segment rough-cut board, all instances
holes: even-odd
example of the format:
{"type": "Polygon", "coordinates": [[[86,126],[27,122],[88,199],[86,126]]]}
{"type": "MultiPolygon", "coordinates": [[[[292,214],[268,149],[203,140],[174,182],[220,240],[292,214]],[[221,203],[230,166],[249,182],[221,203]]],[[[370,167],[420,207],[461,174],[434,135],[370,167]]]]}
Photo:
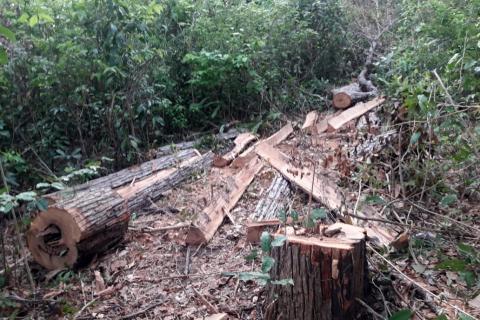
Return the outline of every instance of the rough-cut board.
{"type": "Polygon", "coordinates": [[[243,133],[237,136],[237,137],[234,141],[235,147],[231,151],[224,155],[215,157],[213,164],[216,167],[224,167],[231,163],[249,144],[255,140],[256,140],[256,136],[249,132],[243,133]]]}
{"type": "Polygon", "coordinates": [[[342,206],[342,195],[338,188],[327,179],[316,174],[314,179],[312,169],[306,168],[298,168],[288,162],[290,162],[290,158],[267,144],[262,144],[256,148],[257,154],[268,162],[283,175],[286,179],[295,184],[304,191],[309,194],[311,193],[313,198],[326,206],[329,210],[340,210],[342,206]]]}
{"type": "Polygon", "coordinates": [[[179,166],[159,171],[137,182],[115,189],[107,187],[89,189],[71,194],[62,194],[54,203],[50,204],[47,211],[41,212],[35,217],[26,235],[28,246],[35,260],[47,269],[54,269],[73,266],[83,257],[88,257],[101,252],[107,249],[122,239],[127,229],[130,217],[133,212],[151,204],[151,200],[155,200],[168,190],[191,177],[193,173],[209,168],[214,155],[210,152],[202,156],[196,156],[183,162],[179,166]]]}
{"type": "Polygon", "coordinates": [[[231,167],[236,168],[241,168],[253,158],[255,157],[255,148],[264,143],[273,146],[275,146],[279,144],[283,141],[293,132],[293,128],[291,122],[288,122],[287,124],[274,134],[269,137],[269,138],[259,141],[249,148],[242,153],[231,163],[231,167]]]}
{"type": "Polygon", "coordinates": [[[319,117],[318,113],[315,111],[310,111],[306,116],[305,121],[301,129],[304,130],[311,130],[316,124],[319,117]]]}
{"type": "Polygon", "coordinates": [[[254,221],[266,220],[271,219],[278,217],[279,212],[285,208],[291,192],[289,182],[283,178],[281,174],[276,173],[274,178],[271,183],[271,184],[257,204],[255,211],[249,216],[249,220],[254,221]]]}
{"type": "Polygon", "coordinates": [[[348,122],[357,118],[383,103],[386,100],[383,98],[376,98],[372,100],[365,103],[362,102],[358,103],[353,107],[343,112],[339,115],[333,118],[328,121],[328,131],[333,131],[337,130],[343,126],[348,122]]]}
{"type": "Polygon", "coordinates": [[[254,157],[243,169],[234,176],[234,182],[233,187],[228,193],[226,199],[219,197],[216,201],[212,203],[201,212],[199,214],[196,220],[189,229],[186,239],[186,244],[199,244],[207,242],[211,239],[227,214],[232,210],[240,199],[247,188],[253,180],[255,176],[263,167],[263,163],[258,157],[254,157]]]}
{"type": "Polygon", "coordinates": [[[354,319],[358,316],[359,306],[356,299],[363,299],[368,281],[368,272],[366,256],[365,234],[362,228],[341,224],[336,224],[326,229],[334,228],[339,231],[331,237],[319,236],[310,237],[287,235],[287,239],[283,246],[273,247],[270,254],[275,261],[270,273],[271,280],[277,281],[292,279],[294,285],[268,285],[265,307],[265,320],[290,319],[315,320],[347,320],[354,319]]]}

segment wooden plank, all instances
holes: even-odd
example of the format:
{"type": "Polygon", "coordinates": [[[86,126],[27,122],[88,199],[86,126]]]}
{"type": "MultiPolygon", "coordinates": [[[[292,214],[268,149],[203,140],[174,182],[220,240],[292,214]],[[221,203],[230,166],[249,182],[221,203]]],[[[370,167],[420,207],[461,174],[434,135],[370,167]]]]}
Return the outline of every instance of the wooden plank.
{"type": "Polygon", "coordinates": [[[318,113],[315,111],[310,111],[306,116],[305,121],[301,129],[304,130],[311,130],[316,124],[319,117],[318,113]]]}
{"type": "Polygon", "coordinates": [[[234,141],[235,147],[230,151],[224,155],[219,157],[215,157],[213,164],[216,167],[224,167],[231,163],[247,146],[247,145],[256,140],[256,136],[249,132],[243,133],[237,136],[237,137],[234,141]]]}
{"type": "Polygon", "coordinates": [[[254,153],[255,148],[259,146],[260,144],[265,143],[274,146],[278,145],[282,142],[293,132],[293,128],[291,122],[288,122],[287,124],[274,134],[269,137],[270,138],[264,139],[259,141],[249,148],[242,153],[231,163],[231,167],[238,168],[243,167],[247,163],[253,158],[255,157],[255,151],[254,153]]]}
{"type": "Polygon", "coordinates": [[[333,131],[337,130],[348,122],[361,116],[376,107],[383,103],[386,100],[383,98],[376,98],[372,100],[365,103],[362,102],[358,103],[353,107],[343,112],[339,115],[333,118],[328,121],[328,130],[333,131]]]}
{"type": "Polygon", "coordinates": [[[196,220],[190,228],[187,235],[186,242],[188,244],[199,244],[207,242],[211,239],[218,228],[221,224],[224,218],[235,206],[240,199],[247,188],[253,180],[255,176],[263,167],[263,161],[257,157],[254,157],[243,169],[234,176],[234,180],[233,187],[226,198],[219,197],[216,202],[212,203],[199,214],[196,220]]]}
{"type": "Polygon", "coordinates": [[[308,194],[311,193],[313,198],[326,206],[329,210],[340,210],[342,206],[342,196],[338,188],[327,179],[316,174],[315,178],[313,178],[313,172],[307,168],[298,168],[288,162],[290,162],[290,158],[267,144],[261,144],[256,149],[257,154],[268,162],[283,175],[286,179],[295,184],[308,194]]]}

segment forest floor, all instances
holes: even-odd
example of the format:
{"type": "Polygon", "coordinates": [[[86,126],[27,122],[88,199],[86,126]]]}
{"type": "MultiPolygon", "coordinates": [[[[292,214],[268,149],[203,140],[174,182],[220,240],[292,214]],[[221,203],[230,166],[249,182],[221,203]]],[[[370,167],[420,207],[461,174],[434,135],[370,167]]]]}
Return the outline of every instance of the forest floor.
{"type": "MultiPolygon", "coordinates": [[[[217,313],[226,313],[233,319],[263,319],[264,287],[253,281],[239,281],[232,273],[258,270],[261,263],[251,255],[259,247],[247,242],[245,225],[276,174],[274,170],[266,164],[248,188],[230,214],[207,245],[185,246],[185,228],[160,231],[154,229],[192,221],[198,212],[225,192],[226,179],[237,171],[230,168],[214,168],[177,188],[172,189],[146,211],[136,213],[125,239],[121,244],[78,270],[57,270],[49,273],[29,260],[38,291],[34,298],[29,295],[30,287],[21,263],[14,270],[0,306],[5,315],[15,311],[19,317],[48,318],[101,319],[199,319],[217,313]]],[[[310,135],[298,130],[277,148],[286,154],[314,160],[325,176],[345,190],[347,206],[356,207],[365,203],[378,211],[382,219],[394,221],[384,226],[395,236],[404,233],[409,241],[398,249],[372,248],[369,252],[370,296],[365,298],[366,309],[361,319],[373,319],[379,315],[390,315],[400,308],[414,310],[414,319],[433,319],[443,313],[454,320],[462,309],[475,317],[480,313],[466,304],[478,293],[478,284],[472,284],[460,273],[451,268],[440,269],[436,266],[447,257],[453,261],[461,261],[462,253],[458,248],[459,242],[478,248],[480,232],[480,205],[465,202],[455,209],[463,214],[450,217],[447,211],[437,213],[437,208],[424,208],[422,204],[411,203],[407,197],[402,197],[401,184],[390,181],[384,189],[374,182],[392,179],[382,164],[393,154],[389,151],[391,127],[385,125],[385,114],[371,112],[368,116],[349,123],[340,131],[319,136],[310,135]],[[384,137],[378,150],[372,149],[361,155],[358,146],[375,144],[380,136],[384,137]],[[362,177],[369,176],[369,182],[352,178],[361,166],[364,170],[362,177]],[[442,297],[441,302],[431,294],[442,297]]],[[[304,214],[310,201],[306,193],[292,187],[293,191],[289,203],[290,209],[304,214]]],[[[13,226],[4,229],[7,250],[14,252],[13,226]]],[[[330,215],[329,220],[340,219],[330,215]]],[[[312,207],[322,207],[314,202],[312,207]]]]}

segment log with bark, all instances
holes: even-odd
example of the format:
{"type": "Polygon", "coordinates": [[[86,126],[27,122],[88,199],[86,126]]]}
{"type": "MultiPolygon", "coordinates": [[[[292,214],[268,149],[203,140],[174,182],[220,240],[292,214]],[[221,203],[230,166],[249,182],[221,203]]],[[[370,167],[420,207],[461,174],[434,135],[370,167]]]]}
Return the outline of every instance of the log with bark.
{"type": "Polygon", "coordinates": [[[352,83],[342,87],[332,90],[334,107],[341,109],[347,108],[359,102],[364,101],[376,97],[378,94],[378,90],[368,78],[371,71],[374,53],[377,45],[377,41],[372,41],[370,46],[364,66],[357,79],[358,83],[352,83]]]}
{"type": "Polygon", "coordinates": [[[283,178],[283,176],[277,173],[271,183],[271,184],[267,190],[265,196],[261,198],[257,205],[255,210],[249,218],[252,221],[257,221],[273,219],[278,217],[278,213],[286,208],[287,202],[291,192],[290,186],[288,181],[283,178]]]}
{"type": "Polygon", "coordinates": [[[365,240],[365,233],[363,229],[349,225],[337,223],[324,230],[324,234],[334,234],[331,238],[323,235],[303,236],[288,235],[285,244],[279,247],[272,247],[271,255],[275,262],[270,272],[270,280],[277,281],[292,279],[294,285],[269,284],[267,288],[267,300],[265,306],[265,320],[285,319],[324,320],[340,319],[344,320],[355,319],[358,315],[358,304],[356,299],[363,299],[367,286],[367,266],[365,240]],[[337,231],[341,232],[328,232],[328,230],[337,231]]]}
{"type": "MultiPolygon", "coordinates": [[[[122,240],[127,229],[131,214],[150,204],[168,190],[189,178],[195,173],[204,170],[210,166],[214,155],[210,152],[202,156],[198,155],[186,160],[176,167],[154,172],[140,180],[136,180],[119,188],[111,188],[108,184],[102,187],[87,188],[73,193],[64,192],[56,195],[54,203],[50,205],[47,211],[39,213],[33,221],[26,235],[28,246],[35,260],[47,269],[55,269],[67,266],[71,267],[96,254],[104,251],[122,240]]],[[[119,175],[111,175],[117,179],[119,175]]],[[[127,176],[129,171],[124,171],[127,176]]]]}

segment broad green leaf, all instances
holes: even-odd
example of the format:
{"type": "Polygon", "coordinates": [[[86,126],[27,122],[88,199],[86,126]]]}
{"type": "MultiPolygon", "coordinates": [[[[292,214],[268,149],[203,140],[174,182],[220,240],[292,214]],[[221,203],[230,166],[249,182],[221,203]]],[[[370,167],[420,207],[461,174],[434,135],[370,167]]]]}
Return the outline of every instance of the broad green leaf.
{"type": "Polygon", "coordinates": [[[245,256],[246,261],[250,262],[255,260],[258,256],[258,251],[257,249],[253,249],[247,256],[245,256]]]}
{"type": "Polygon", "coordinates": [[[476,277],[474,272],[470,271],[467,271],[463,272],[459,272],[459,274],[461,277],[466,283],[469,288],[474,286],[476,283],[477,278],[476,277]]]}
{"type": "Polygon", "coordinates": [[[280,210],[277,215],[279,219],[282,223],[285,223],[287,220],[287,215],[285,210],[280,210]]]}
{"type": "Polygon", "coordinates": [[[466,265],[467,267],[467,262],[463,260],[459,259],[448,259],[436,265],[436,269],[439,270],[444,270],[457,271],[457,272],[461,271],[465,271],[466,265]]]}
{"type": "Polygon", "coordinates": [[[390,317],[389,320],[410,320],[413,314],[411,310],[405,309],[397,312],[390,317]]]}
{"type": "Polygon", "coordinates": [[[374,205],[379,204],[383,204],[386,202],[378,195],[369,195],[365,197],[365,201],[367,204],[374,205]]]}
{"type": "Polygon", "coordinates": [[[410,139],[410,145],[415,145],[418,141],[421,135],[421,133],[420,132],[416,132],[413,134],[412,135],[410,139]]]}
{"type": "Polygon", "coordinates": [[[54,188],[58,190],[62,190],[65,189],[65,185],[59,182],[54,182],[50,185],[54,188]]]}
{"type": "Polygon", "coordinates": [[[283,246],[283,245],[287,239],[285,236],[281,235],[279,236],[275,236],[272,242],[271,241],[271,246],[274,247],[278,247],[283,246]]]}
{"type": "Polygon", "coordinates": [[[37,183],[36,187],[35,188],[37,189],[41,189],[48,188],[52,185],[50,183],[40,182],[42,183],[37,183]]]}
{"type": "Polygon", "coordinates": [[[242,272],[238,274],[239,280],[244,281],[248,281],[261,279],[269,281],[268,280],[270,279],[270,275],[265,273],[257,272],[242,272]]]}
{"type": "Polygon", "coordinates": [[[316,222],[316,220],[325,219],[327,217],[327,213],[325,209],[323,208],[317,208],[312,210],[312,217],[316,222]]]}
{"type": "Polygon", "coordinates": [[[5,48],[1,47],[0,48],[0,65],[6,64],[8,61],[8,56],[6,51],[5,48]]]}
{"type": "Polygon", "coordinates": [[[441,199],[440,204],[443,207],[447,207],[457,202],[458,198],[457,198],[456,194],[447,194],[441,199]]]}
{"type": "Polygon", "coordinates": [[[260,239],[262,251],[266,253],[270,252],[271,248],[271,237],[269,233],[265,231],[263,232],[262,233],[260,239]]]}
{"type": "Polygon", "coordinates": [[[275,261],[272,257],[268,256],[263,256],[262,259],[262,264],[261,269],[263,273],[268,273],[274,265],[275,261]]]}
{"type": "Polygon", "coordinates": [[[5,27],[0,25],[0,36],[2,36],[9,40],[10,41],[15,41],[16,39],[15,34],[9,29],[5,27]]]}
{"type": "Polygon", "coordinates": [[[40,199],[36,201],[36,207],[41,211],[46,211],[48,208],[48,201],[44,198],[40,198],[40,199]]]}
{"type": "Polygon", "coordinates": [[[475,319],[465,314],[461,313],[459,315],[459,319],[462,320],[475,320],[475,319]]]}
{"type": "Polygon", "coordinates": [[[33,201],[35,200],[37,195],[36,192],[32,191],[27,191],[29,192],[23,192],[15,196],[16,200],[25,201],[33,201]]]}
{"type": "Polygon", "coordinates": [[[436,320],[449,320],[447,316],[445,315],[439,315],[439,316],[434,319],[436,320]]]}
{"type": "Polygon", "coordinates": [[[14,202],[3,202],[1,203],[0,204],[0,212],[4,213],[8,213],[9,212],[15,207],[16,203],[14,202]]]}
{"type": "Polygon", "coordinates": [[[294,283],[294,282],[292,278],[287,278],[289,279],[283,279],[279,280],[271,281],[271,284],[276,285],[281,285],[285,286],[288,285],[292,285],[293,287],[294,283]]]}
{"type": "Polygon", "coordinates": [[[292,217],[293,222],[297,222],[299,218],[299,215],[297,211],[293,210],[290,212],[290,216],[292,217]]]}
{"type": "Polygon", "coordinates": [[[35,15],[31,16],[28,22],[29,26],[32,27],[36,26],[38,24],[39,20],[39,19],[38,15],[35,15]]]}

